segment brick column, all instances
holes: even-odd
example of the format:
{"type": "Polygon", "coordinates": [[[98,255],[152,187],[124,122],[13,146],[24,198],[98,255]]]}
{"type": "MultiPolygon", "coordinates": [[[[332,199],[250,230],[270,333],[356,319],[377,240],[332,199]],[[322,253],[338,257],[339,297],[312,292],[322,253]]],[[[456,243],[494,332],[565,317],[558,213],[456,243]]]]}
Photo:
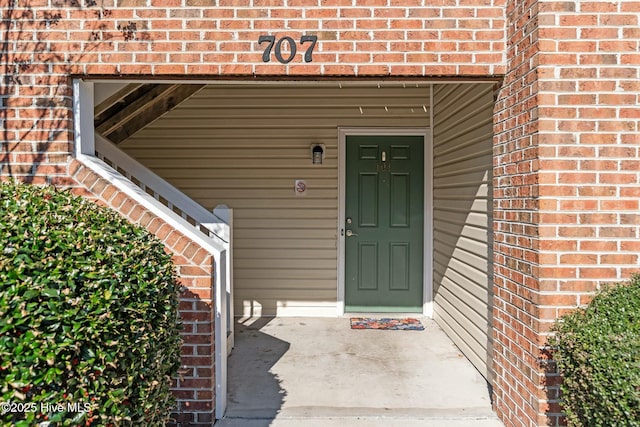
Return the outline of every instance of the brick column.
{"type": "MultiPolygon", "coordinates": [[[[540,242],[540,289],[537,295],[540,320],[540,344],[544,343],[549,328],[555,319],[566,311],[589,302],[592,295],[603,283],[614,283],[628,278],[640,269],[638,262],[640,227],[640,215],[638,199],[640,195],[640,124],[637,104],[640,100],[639,66],[640,62],[640,3],[629,1],[591,1],[574,2],[549,1],[540,3],[538,22],[540,56],[538,66],[539,144],[540,172],[539,176],[540,242]]],[[[548,418],[549,425],[562,425],[562,418],[558,398],[560,378],[551,368],[547,376],[541,375],[539,416],[540,424],[548,418]]]]}
{"type": "Polygon", "coordinates": [[[600,285],[625,279],[638,270],[640,215],[638,201],[640,194],[640,130],[637,104],[639,100],[639,2],[513,0],[507,3],[508,70],[495,113],[494,213],[495,249],[494,353],[496,410],[508,426],[562,425],[564,421],[559,399],[560,378],[544,350],[550,328],[557,317],[569,310],[587,303],[600,285]]]}
{"type": "Polygon", "coordinates": [[[534,295],[539,290],[538,181],[538,142],[537,83],[536,66],[538,44],[536,22],[538,1],[507,1],[507,73],[495,107],[494,124],[495,129],[494,146],[494,345],[493,363],[495,372],[494,388],[495,409],[507,426],[536,426],[538,408],[536,391],[539,385],[538,342],[538,312],[534,295]]]}

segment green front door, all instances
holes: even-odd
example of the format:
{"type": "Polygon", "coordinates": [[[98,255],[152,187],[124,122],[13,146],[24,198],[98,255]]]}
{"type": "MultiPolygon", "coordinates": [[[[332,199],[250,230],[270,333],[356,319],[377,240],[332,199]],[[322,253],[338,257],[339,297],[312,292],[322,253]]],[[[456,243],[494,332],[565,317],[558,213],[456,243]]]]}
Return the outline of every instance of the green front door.
{"type": "Polygon", "coordinates": [[[423,136],[346,136],[346,164],[345,251],[345,303],[347,311],[394,312],[421,312],[423,287],[423,218],[424,182],[423,163],[423,136]]]}

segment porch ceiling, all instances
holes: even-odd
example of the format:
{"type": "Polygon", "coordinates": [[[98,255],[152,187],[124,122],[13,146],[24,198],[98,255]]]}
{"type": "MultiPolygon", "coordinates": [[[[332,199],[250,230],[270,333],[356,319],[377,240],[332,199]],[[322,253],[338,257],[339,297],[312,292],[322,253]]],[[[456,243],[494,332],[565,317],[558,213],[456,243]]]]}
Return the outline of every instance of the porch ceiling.
{"type": "Polygon", "coordinates": [[[117,145],[126,140],[182,103],[208,85],[227,85],[231,84],[237,86],[247,85],[292,87],[290,86],[307,87],[347,88],[352,87],[388,88],[393,87],[400,88],[421,87],[451,83],[447,82],[405,81],[348,80],[302,81],[236,81],[232,82],[222,81],[212,81],[205,84],[201,83],[167,82],[154,83],[134,82],[124,85],[96,105],[94,111],[94,125],[97,132],[117,145]]]}

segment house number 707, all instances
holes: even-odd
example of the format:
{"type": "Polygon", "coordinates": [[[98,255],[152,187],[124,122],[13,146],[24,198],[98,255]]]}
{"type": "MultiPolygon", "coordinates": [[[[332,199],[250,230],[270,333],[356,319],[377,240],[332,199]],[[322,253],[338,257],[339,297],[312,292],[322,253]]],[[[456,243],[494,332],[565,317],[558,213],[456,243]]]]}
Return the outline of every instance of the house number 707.
{"type": "MultiPolygon", "coordinates": [[[[263,62],[270,62],[272,49],[274,50],[275,56],[279,63],[286,64],[291,62],[297,53],[297,49],[295,41],[290,36],[283,36],[276,42],[275,36],[271,35],[261,35],[257,43],[261,44],[265,42],[269,42],[263,53],[262,58],[263,62]],[[283,55],[282,50],[282,46],[285,42],[288,44],[289,50],[286,59],[283,55]]],[[[304,62],[312,62],[312,53],[317,41],[317,35],[302,35],[299,43],[301,46],[309,41],[311,44],[307,48],[304,55],[304,62]]]]}

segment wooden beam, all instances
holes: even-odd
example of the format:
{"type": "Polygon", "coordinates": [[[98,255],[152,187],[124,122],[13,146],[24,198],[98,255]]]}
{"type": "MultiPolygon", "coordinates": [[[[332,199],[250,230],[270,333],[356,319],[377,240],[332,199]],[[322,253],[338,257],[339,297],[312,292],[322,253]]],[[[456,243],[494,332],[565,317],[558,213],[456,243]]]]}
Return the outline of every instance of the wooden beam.
{"type": "Polygon", "coordinates": [[[207,85],[181,84],[175,84],[150,99],[145,97],[146,102],[143,107],[136,108],[135,113],[129,116],[127,121],[112,129],[108,135],[108,139],[115,143],[120,143],[176,107],[178,105],[207,85]]]}
{"type": "Polygon", "coordinates": [[[128,85],[116,92],[112,95],[107,98],[94,108],[94,116],[96,119],[111,107],[116,104],[120,102],[129,95],[136,90],[143,86],[142,84],[128,84],[128,85]]]}
{"type": "Polygon", "coordinates": [[[155,85],[146,85],[145,90],[134,100],[129,100],[124,106],[100,123],[96,124],[96,131],[109,139],[110,139],[110,134],[134,118],[152,100],[171,88],[174,85],[166,84],[157,84],[155,85]]]}

